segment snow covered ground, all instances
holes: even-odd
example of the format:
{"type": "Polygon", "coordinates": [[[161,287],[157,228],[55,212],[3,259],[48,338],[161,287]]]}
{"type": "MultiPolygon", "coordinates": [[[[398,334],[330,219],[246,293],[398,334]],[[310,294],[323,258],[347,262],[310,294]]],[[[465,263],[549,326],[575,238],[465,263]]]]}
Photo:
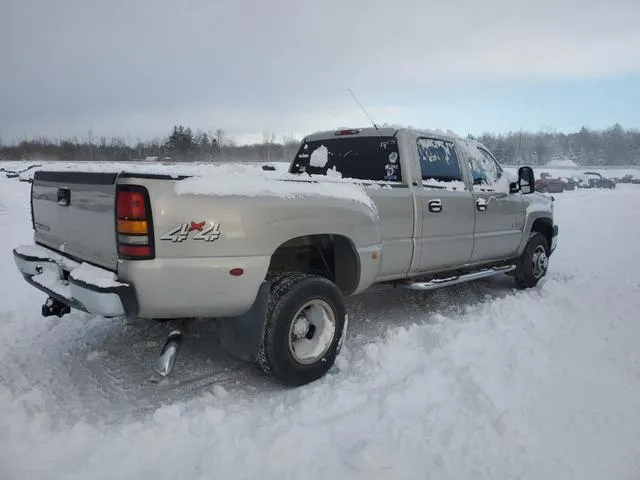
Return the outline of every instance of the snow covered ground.
{"type": "Polygon", "coordinates": [[[210,342],[212,326],[202,321],[187,338],[171,380],[153,384],[150,364],[171,327],[153,322],[110,320],[77,313],[58,319],[39,316],[43,295],[27,285],[16,272],[10,248],[30,240],[28,184],[0,177],[0,269],[3,281],[0,315],[0,479],[202,479],[217,478],[484,479],[638,479],[640,470],[640,185],[619,185],[615,191],[572,191],[556,195],[560,240],[547,277],[535,291],[515,292],[509,278],[504,276],[432,292],[418,292],[389,288],[375,289],[349,300],[350,336],[334,370],[325,379],[300,389],[284,389],[267,380],[253,367],[228,357],[210,342]]]}

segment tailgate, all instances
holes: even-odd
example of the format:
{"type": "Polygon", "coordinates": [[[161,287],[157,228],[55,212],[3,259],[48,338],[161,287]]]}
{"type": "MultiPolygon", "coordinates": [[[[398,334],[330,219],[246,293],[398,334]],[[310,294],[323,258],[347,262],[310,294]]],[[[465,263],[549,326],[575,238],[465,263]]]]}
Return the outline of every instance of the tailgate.
{"type": "Polygon", "coordinates": [[[78,259],[116,271],[118,258],[115,229],[115,194],[117,174],[108,172],[37,171],[34,176],[32,187],[32,207],[36,242],[78,259]]]}

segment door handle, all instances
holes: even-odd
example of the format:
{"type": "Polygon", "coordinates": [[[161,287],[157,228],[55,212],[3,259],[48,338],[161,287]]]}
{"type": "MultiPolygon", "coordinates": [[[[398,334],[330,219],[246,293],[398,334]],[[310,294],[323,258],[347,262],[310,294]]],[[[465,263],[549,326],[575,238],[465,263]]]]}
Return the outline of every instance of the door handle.
{"type": "Polygon", "coordinates": [[[430,212],[437,213],[441,212],[443,210],[442,203],[440,199],[435,199],[437,200],[430,200],[428,203],[428,209],[430,212]]]}
{"type": "Polygon", "coordinates": [[[479,198],[476,202],[476,206],[477,210],[483,212],[487,210],[487,203],[485,199],[483,198],[479,198]]]}

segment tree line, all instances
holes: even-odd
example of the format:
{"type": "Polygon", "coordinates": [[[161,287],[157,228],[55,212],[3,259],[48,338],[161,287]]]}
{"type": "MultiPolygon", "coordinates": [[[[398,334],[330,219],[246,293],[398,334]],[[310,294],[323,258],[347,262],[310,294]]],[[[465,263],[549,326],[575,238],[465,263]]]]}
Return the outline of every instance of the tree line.
{"type": "MultiPolygon", "coordinates": [[[[0,145],[0,158],[8,159],[77,161],[88,160],[107,162],[151,159],[174,161],[290,161],[296,153],[300,140],[289,136],[277,140],[273,134],[263,134],[263,141],[239,146],[220,129],[213,132],[194,131],[188,127],[177,124],[166,138],[130,144],[119,138],[93,138],[91,134],[83,140],[74,137],[56,140],[40,137],[21,141],[12,145],[0,145]]],[[[618,123],[604,130],[592,130],[584,127],[577,132],[567,133],[545,130],[538,132],[510,132],[503,134],[485,133],[476,138],[487,146],[501,163],[508,165],[528,164],[533,165],[544,165],[553,160],[570,160],[579,165],[606,166],[640,165],[640,131],[625,129],[618,123]]]]}
{"type": "Polygon", "coordinates": [[[525,132],[511,132],[502,135],[484,134],[476,138],[488,147],[500,162],[506,164],[515,164],[544,165],[551,161],[570,160],[579,165],[598,166],[613,166],[640,165],[640,131],[623,128],[619,123],[603,130],[591,130],[584,127],[577,132],[567,134],[550,130],[535,133],[525,132]]]}
{"type": "Polygon", "coordinates": [[[294,156],[299,146],[299,140],[290,136],[283,136],[280,141],[276,140],[275,134],[264,133],[262,142],[257,142],[253,144],[239,145],[232,139],[227,137],[222,129],[207,133],[199,130],[194,132],[191,128],[176,124],[168,137],[141,141],[131,144],[119,137],[93,139],[90,131],[88,137],[81,140],[75,137],[52,140],[45,137],[38,137],[21,141],[12,145],[0,145],[0,158],[8,160],[43,160],[112,162],[145,160],[181,162],[196,161],[277,161],[288,160],[294,156]]]}

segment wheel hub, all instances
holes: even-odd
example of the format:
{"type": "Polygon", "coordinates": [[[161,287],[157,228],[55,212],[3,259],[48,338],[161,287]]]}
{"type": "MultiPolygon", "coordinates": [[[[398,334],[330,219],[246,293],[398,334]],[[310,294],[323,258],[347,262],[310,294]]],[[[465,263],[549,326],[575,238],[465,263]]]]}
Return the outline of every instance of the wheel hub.
{"type": "Polygon", "coordinates": [[[535,249],[532,260],[533,266],[533,274],[536,278],[540,278],[546,272],[548,265],[548,258],[546,252],[542,246],[539,246],[535,249]]]}
{"type": "Polygon", "coordinates": [[[289,352],[296,362],[306,365],[312,364],[320,360],[329,349],[335,337],[336,321],[334,312],[327,302],[318,299],[309,301],[300,308],[294,317],[290,325],[289,336],[289,352]]]}
{"type": "Polygon", "coordinates": [[[296,338],[301,338],[306,337],[309,332],[310,323],[304,315],[300,315],[294,322],[293,329],[293,333],[296,338]]]}

